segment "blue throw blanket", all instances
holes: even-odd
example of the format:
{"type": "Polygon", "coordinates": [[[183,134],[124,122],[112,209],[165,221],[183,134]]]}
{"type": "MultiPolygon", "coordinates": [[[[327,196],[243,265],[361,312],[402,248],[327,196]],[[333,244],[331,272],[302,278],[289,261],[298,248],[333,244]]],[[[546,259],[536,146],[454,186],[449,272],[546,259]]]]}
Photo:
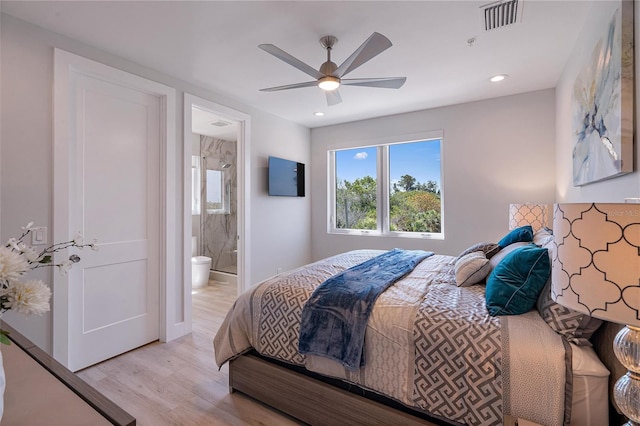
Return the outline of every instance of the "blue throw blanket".
{"type": "Polygon", "coordinates": [[[408,250],[394,249],[346,270],[328,279],[317,287],[303,308],[301,318],[299,345],[299,353],[304,354],[324,356],[341,362],[347,369],[356,370],[363,366],[365,361],[363,352],[365,333],[369,316],[377,297],[396,281],[410,272],[424,259],[435,253],[418,250],[408,250]]]}

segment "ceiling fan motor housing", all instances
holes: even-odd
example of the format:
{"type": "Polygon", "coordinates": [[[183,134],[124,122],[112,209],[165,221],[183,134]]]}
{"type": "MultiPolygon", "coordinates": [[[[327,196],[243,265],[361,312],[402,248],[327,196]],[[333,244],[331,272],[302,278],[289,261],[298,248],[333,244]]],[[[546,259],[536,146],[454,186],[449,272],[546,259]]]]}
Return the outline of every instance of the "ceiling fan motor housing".
{"type": "Polygon", "coordinates": [[[319,70],[320,72],[326,76],[330,76],[334,73],[337,68],[337,66],[334,62],[330,61],[325,61],[321,66],[319,70]]]}

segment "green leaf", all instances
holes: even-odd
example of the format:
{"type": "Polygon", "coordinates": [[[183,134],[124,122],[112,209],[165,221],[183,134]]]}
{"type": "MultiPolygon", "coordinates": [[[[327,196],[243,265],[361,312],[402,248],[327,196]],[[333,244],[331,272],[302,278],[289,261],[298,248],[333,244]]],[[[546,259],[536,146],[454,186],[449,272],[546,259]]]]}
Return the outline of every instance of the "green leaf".
{"type": "Polygon", "coordinates": [[[8,332],[4,330],[0,330],[0,344],[10,345],[11,343],[10,339],[8,338],[9,332],[8,332]]]}
{"type": "Polygon", "coordinates": [[[46,256],[45,256],[38,262],[40,263],[44,263],[46,264],[51,263],[52,259],[52,256],[48,255],[46,256]]]}

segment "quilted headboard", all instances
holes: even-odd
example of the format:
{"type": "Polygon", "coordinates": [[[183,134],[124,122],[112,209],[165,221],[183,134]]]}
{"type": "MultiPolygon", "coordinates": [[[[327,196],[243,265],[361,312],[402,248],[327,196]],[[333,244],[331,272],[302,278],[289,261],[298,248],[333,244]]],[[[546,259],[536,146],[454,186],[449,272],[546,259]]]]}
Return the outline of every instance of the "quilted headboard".
{"type": "Polygon", "coordinates": [[[619,324],[609,322],[605,322],[592,337],[591,341],[598,356],[611,373],[609,380],[610,420],[609,425],[621,425],[625,423],[626,419],[623,415],[619,414],[613,398],[613,389],[616,381],[627,372],[626,368],[618,361],[613,351],[613,342],[616,334],[624,326],[619,324]]]}

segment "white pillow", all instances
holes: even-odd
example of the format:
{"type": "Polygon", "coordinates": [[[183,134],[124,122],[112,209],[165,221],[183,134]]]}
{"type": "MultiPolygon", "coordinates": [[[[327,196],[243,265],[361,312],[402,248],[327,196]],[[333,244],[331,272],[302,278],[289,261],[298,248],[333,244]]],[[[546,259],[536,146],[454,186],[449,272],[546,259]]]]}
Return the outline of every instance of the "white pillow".
{"type": "Polygon", "coordinates": [[[483,251],[476,251],[467,254],[458,259],[454,265],[457,286],[462,287],[470,286],[481,282],[490,273],[491,266],[483,251]]]}
{"type": "Polygon", "coordinates": [[[532,242],[517,242],[511,244],[507,246],[501,250],[495,255],[490,259],[490,265],[491,265],[490,269],[494,269],[500,262],[503,259],[510,253],[515,250],[521,247],[527,246],[532,242]]]}
{"type": "Polygon", "coordinates": [[[553,234],[549,228],[542,228],[534,233],[533,239],[533,243],[539,246],[543,247],[548,244],[548,243],[553,241],[553,234]]]}

